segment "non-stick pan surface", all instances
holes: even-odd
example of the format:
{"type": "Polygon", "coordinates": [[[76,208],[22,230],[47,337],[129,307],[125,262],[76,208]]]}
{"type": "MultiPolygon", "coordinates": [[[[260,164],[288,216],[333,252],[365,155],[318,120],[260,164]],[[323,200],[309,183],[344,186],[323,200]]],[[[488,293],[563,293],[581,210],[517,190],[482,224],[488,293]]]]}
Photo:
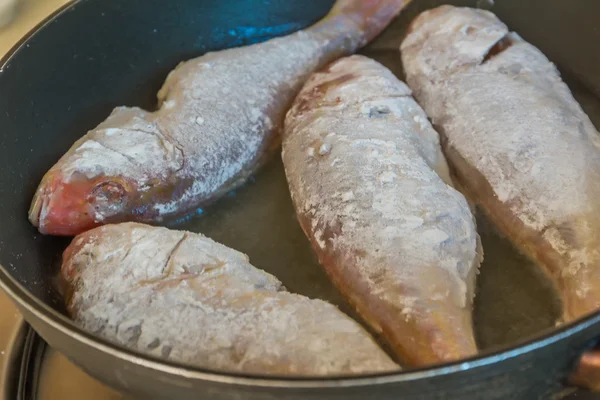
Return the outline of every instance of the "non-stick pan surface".
{"type": "MultiPolygon", "coordinates": [[[[480,276],[475,312],[477,337],[484,356],[451,365],[400,374],[350,379],[285,379],[245,376],[188,368],[135,354],[106,342],[78,329],[66,317],[57,278],[60,256],[69,239],[41,236],[27,221],[27,209],[41,176],[81,135],[104,119],[116,105],[135,105],[151,109],[156,105],[155,95],[167,74],[178,62],[215,50],[258,42],[308,26],[325,14],[334,1],[240,0],[82,0],[60,11],[29,37],[0,66],[0,248],[0,281],[31,323],[50,345],[60,350],[89,373],[118,388],[143,397],[227,399],[365,399],[438,399],[545,399],[563,391],[564,380],[583,350],[600,337],[600,314],[559,330],[552,329],[560,306],[548,282],[482,219],[479,224],[487,257],[480,276]]],[[[200,232],[248,254],[253,264],[278,276],[291,291],[328,300],[353,314],[319,267],[295,218],[280,160],[277,156],[248,185],[188,220],[172,226],[200,232]]],[[[594,68],[598,57],[593,51],[600,33],[594,33],[592,17],[600,12],[600,5],[593,0],[570,2],[555,0],[497,0],[492,9],[508,24],[539,47],[561,67],[573,91],[596,123],[600,122],[600,102],[594,94],[599,81],[594,68]]],[[[442,3],[489,7],[492,2],[415,0],[394,24],[363,53],[381,61],[402,77],[398,47],[407,23],[420,11],[442,3]]]]}

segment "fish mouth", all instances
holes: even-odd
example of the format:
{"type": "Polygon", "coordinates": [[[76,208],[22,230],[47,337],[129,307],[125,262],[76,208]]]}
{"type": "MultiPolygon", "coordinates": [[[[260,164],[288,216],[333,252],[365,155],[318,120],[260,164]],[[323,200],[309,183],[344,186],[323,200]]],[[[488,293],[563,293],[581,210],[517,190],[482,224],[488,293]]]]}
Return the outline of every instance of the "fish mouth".
{"type": "Polygon", "coordinates": [[[91,214],[87,204],[83,199],[82,194],[87,192],[85,187],[80,188],[64,183],[60,177],[49,176],[44,178],[35,194],[31,204],[28,216],[30,221],[38,230],[42,234],[46,235],[69,236],[74,236],[86,230],[97,226],[98,224],[91,214]]]}
{"type": "Polygon", "coordinates": [[[45,215],[47,215],[47,210],[49,199],[47,195],[44,192],[43,188],[39,188],[36,192],[33,199],[30,207],[28,216],[29,220],[40,232],[40,233],[45,234],[44,220],[45,215]]]}
{"type": "Polygon", "coordinates": [[[95,179],[85,179],[81,177],[71,177],[65,178],[63,173],[53,171],[44,177],[33,197],[28,216],[31,223],[44,235],[73,236],[109,222],[120,222],[126,207],[127,197],[127,184],[119,180],[105,177],[99,177],[95,179]]]}

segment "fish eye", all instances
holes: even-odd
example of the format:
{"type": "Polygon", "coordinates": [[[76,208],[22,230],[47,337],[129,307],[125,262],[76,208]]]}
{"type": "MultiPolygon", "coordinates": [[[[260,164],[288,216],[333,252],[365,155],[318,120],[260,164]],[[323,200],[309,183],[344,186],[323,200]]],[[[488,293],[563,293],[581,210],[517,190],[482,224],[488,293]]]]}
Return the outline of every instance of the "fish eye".
{"type": "Polygon", "coordinates": [[[125,188],[120,183],[112,181],[105,181],[93,187],[88,197],[88,201],[94,205],[97,209],[102,208],[113,209],[120,206],[124,203],[127,194],[125,188]]]}

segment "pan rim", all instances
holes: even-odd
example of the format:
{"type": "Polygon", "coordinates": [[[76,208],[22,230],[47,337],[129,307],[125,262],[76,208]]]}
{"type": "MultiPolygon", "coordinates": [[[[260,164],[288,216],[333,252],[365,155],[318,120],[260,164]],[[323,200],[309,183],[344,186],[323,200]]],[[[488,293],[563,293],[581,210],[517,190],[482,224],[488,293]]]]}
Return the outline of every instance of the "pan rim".
{"type": "MultiPolygon", "coordinates": [[[[122,361],[138,365],[148,369],[184,378],[240,386],[289,389],[314,389],[368,386],[416,381],[433,377],[453,375],[465,370],[480,368],[508,359],[524,355],[567,338],[592,326],[600,327],[600,310],[580,319],[556,328],[544,330],[535,335],[523,339],[513,345],[504,347],[494,351],[486,352],[464,359],[445,364],[394,372],[346,376],[300,376],[296,377],[242,373],[212,370],[169,361],[131,350],[85,331],[64,315],[46,305],[19,283],[0,262],[0,288],[21,308],[26,310],[47,325],[81,343],[108,354],[122,361]]],[[[56,10],[36,25],[15,44],[0,60],[0,71],[8,68],[12,59],[29,40],[67,11],[73,11],[77,5],[95,0],[71,0],[56,10]]]]}
{"type": "Polygon", "coordinates": [[[411,382],[434,377],[453,375],[465,370],[480,368],[505,360],[524,355],[536,350],[556,343],[590,327],[600,325],[600,310],[578,321],[539,334],[507,348],[444,364],[395,372],[368,374],[352,376],[300,376],[296,377],[241,373],[215,370],[187,365],[136,352],[90,333],[77,326],[73,321],[46,305],[14,279],[4,266],[0,263],[0,286],[18,306],[25,309],[47,325],[79,342],[124,361],[156,371],[190,379],[244,386],[293,389],[315,389],[349,387],[359,387],[406,382],[411,382]]]}

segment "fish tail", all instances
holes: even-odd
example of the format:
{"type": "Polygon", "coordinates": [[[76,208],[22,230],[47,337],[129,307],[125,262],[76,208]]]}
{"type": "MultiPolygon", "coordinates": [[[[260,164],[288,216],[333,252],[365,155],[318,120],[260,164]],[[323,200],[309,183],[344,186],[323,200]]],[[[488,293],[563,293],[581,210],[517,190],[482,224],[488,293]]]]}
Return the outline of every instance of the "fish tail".
{"type": "Polygon", "coordinates": [[[353,27],[355,34],[359,36],[359,47],[363,46],[379,35],[402,10],[409,4],[411,0],[338,0],[334,5],[331,11],[322,22],[326,27],[328,24],[332,31],[337,31],[336,26],[331,26],[340,24],[353,27]]]}

